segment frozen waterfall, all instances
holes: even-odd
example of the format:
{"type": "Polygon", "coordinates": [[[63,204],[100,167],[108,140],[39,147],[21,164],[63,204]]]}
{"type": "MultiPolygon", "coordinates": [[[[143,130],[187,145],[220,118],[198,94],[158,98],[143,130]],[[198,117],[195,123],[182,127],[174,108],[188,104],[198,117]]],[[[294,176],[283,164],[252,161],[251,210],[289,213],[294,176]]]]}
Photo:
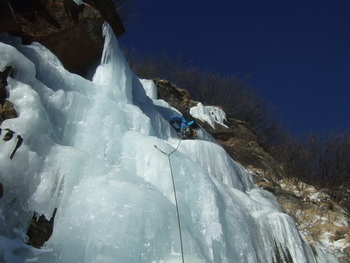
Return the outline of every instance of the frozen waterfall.
{"type": "Polygon", "coordinates": [[[67,72],[58,59],[48,50],[40,44],[22,45],[18,39],[5,35],[0,37],[0,71],[11,65],[14,69],[12,75],[7,78],[9,98],[20,117],[6,120],[1,124],[0,151],[0,181],[4,187],[4,194],[0,201],[0,262],[16,262],[123,263],[167,263],[182,262],[179,232],[171,174],[175,181],[185,262],[246,263],[289,262],[307,263],[320,262],[324,263],[337,262],[334,256],[319,247],[313,248],[303,241],[291,217],[283,213],[275,199],[270,193],[260,189],[254,185],[248,172],[228,156],[222,147],[210,140],[210,136],[201,130],[202,139],[180,141],[168,122],[169,117],[178,111],[156,97],[155,87],[152,81],[138,79],[130,69],[109,26],[104,24],[105,43],[102,61],[91,81],[67,72]],[[34,212],[50,218],[57,207],[52,236],[40,250],[27,245],[26,232],[34,212]],[[16,145],[17,135],[24,139],[12,159],[8,158],[16,145]],[[12,140],[3,140],[7,128],[15,132],[12,140]],[[158,150],[155,146],[167,153],[174,152],[170,155],[171,167],[167,156],[158,150]]]}

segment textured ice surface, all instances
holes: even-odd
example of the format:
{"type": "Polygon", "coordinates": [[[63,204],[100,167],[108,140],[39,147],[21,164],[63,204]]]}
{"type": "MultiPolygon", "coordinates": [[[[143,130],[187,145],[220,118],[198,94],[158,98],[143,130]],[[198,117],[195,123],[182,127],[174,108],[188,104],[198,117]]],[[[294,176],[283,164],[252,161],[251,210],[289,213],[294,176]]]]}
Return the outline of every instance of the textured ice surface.
{"type": "MultiPolygon", "coordinates": [[[[175,132],[168,123],[169,117],[178,111],[162,100],[157,100],[155,87],[152,81],[139,80],[129,68],[108,25],[104,25],[104,32],[106,40],[101,64],[97,69],[92,82],[66,71],[58,60],[49,50],[37,43],[26,46],[11,38],[5,36],[0,44],[0,69],[10,66],[14,67],[13,75],[7,79],[9,98],[18,113],[18,118],[5,120],[1,125],[0,152],[0,181],[4,187],[4,195],[0,203],[0,262],[105,262],[138,263],[162,262],[173,263],[182,261],[178,226],[172,180],[173,174],[176,187],[185,262],[265,262],[277,262],[277,257],[292,258],[294,262],[336,262],[335,258],[324,250],[316,248],[317,254],[303,241],[291,217],[284,214],[273,196],[269,193],[256,187],[252,182],[248,172],[228,156],[222,148],[210,140],[210,136],[200,129],[201,140],[179,141],[175,132]],[[50,218],[57,207],[53,235],[40,250],[27,245],[26,231],[34,212],[50,218]],[[23,138],[23,143],[11,161],[9,157],[15,147],[18,134],[23,138]],[[4,141],[5,129],[12,129],[15,133],[13,139],[4,141]]],[[[221,122],[224,116],[219,112],[215,119],[221,122]]]]}

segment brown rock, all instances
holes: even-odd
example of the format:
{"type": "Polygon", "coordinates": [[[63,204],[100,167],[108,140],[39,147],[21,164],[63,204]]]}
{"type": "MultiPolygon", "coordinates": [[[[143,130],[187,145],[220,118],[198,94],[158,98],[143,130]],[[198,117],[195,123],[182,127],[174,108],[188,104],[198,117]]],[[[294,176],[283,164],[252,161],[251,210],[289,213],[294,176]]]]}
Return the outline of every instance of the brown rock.
{"type": "Polygon", "coordinates": [[[273,193],[275,192],[276,185],[272,182],[266,181],[262,181],[256,184],[263,189],[273,193]]]}
{"type": "Polygon", "coordinates": [[[35,214],[32,219],[29,227],[27,233],[28,239],[29,237],[28,243],[32,246],[37,248],[41,248],[44,244],[51,236],[53,231],[54,219],[57,210],[55,208],[55,210],[50,220],[46,219],[43,215],[39,216],[35,214]]]}
{"type": "Polygon", "coordinates": [[[350,246],[344,249],[344,254],[346,254],[349,258],[350,256],[350,246]]]}
{"type": "Polygon", "coordinates": [[[17,114],[11,102],[7,100],[8,95],[6,91],[7,79],[8,75],[10,75],[12,71],[12,67],[8,67],[2,72],[0,72],[0,124],[6,119],[12,118],[16,118],[17,114]]]}
{"type": "Polygon", "coordinates": [[[0,125],[5,119],[16,118],[17,116],[17,114],[11,102],[7,100],[6,99],[4,104],[0,104],[0,125]]]}
{"type": "Polygon", "coordinates": [[[173,107],[177,109],[183,113],[189,113],[189,109],[194,106],[198,103],[192,100],[191,101],[188,91],[179,88],[172,84],[170,81],[161,79],[154,79],[155,84],[158,88],[158,98],[166,101],[173,107]]]}
{"type": "Polygon", "coordinates": [[[7,92],[5,87],[7,86],[7,77],[11,74],[12,70],[12,67],[7,67],[1,72],[0,73],[0,104],[4,104],[6,99],[8,96],[7,92]]]}
{"type": "Polygon", "coordinates": [[[42,44],[52,51],[69,71],[83,75],[89,66],[100,58],[103,46],[102,25],[105,20],[110,24],[115,34],[119,36],[125,31],[124,27],[117,14],[112,0],[99,0],[89,1],[90,5],[78,5],[72,0],[57,1],[53,0],[0,0],[0,31],[9,33],[22,38],[24,44],[28,44],[35,41],[42,44]]]}

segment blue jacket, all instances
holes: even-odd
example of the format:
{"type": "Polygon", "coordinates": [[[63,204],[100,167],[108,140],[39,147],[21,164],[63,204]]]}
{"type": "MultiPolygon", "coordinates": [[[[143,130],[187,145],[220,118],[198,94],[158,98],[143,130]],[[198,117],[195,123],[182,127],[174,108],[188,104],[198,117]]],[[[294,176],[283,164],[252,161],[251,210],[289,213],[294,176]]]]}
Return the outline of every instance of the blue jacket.
{"type": "Polygon", "coordinates": [[[188,127],[187,121],[188,122],[183,116],[177,115],[173,115],[170,120],[170,125],[171,123],[173,127],[179,132],[183,130],[183,128],[188,127]],[[176,127],[172,124],[176,123],[178,127],[176,127]]]}

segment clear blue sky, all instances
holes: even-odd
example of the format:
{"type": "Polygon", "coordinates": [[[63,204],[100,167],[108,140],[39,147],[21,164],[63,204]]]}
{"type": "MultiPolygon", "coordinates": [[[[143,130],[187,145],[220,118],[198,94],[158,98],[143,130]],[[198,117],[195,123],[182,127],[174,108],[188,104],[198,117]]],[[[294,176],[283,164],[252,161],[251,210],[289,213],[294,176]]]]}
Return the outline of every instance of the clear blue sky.
{"type": "Polygon", "coordinates": [[[158,55],[165,51],[170,56],[181,55],[183,61],[191,61],[202,68],[228,75],[235,75],[239,77],[249,74],[250,78],[249,83],[269,102],[275,107],[285,127],[289,128],[295,135],[300,135],[308,131],[320,132],[338,128],[343,129],[350,127],[350,81],[350,0],[298,0],[294,1],[278,0],[230,0],[210,1],[206,0],[176,1],[153,0],[149,1],[134,0],[134,21],[126,24],[126,33],[119,40],[121,44],[129,48],[134,48],[142,53],[158,55]]]}

